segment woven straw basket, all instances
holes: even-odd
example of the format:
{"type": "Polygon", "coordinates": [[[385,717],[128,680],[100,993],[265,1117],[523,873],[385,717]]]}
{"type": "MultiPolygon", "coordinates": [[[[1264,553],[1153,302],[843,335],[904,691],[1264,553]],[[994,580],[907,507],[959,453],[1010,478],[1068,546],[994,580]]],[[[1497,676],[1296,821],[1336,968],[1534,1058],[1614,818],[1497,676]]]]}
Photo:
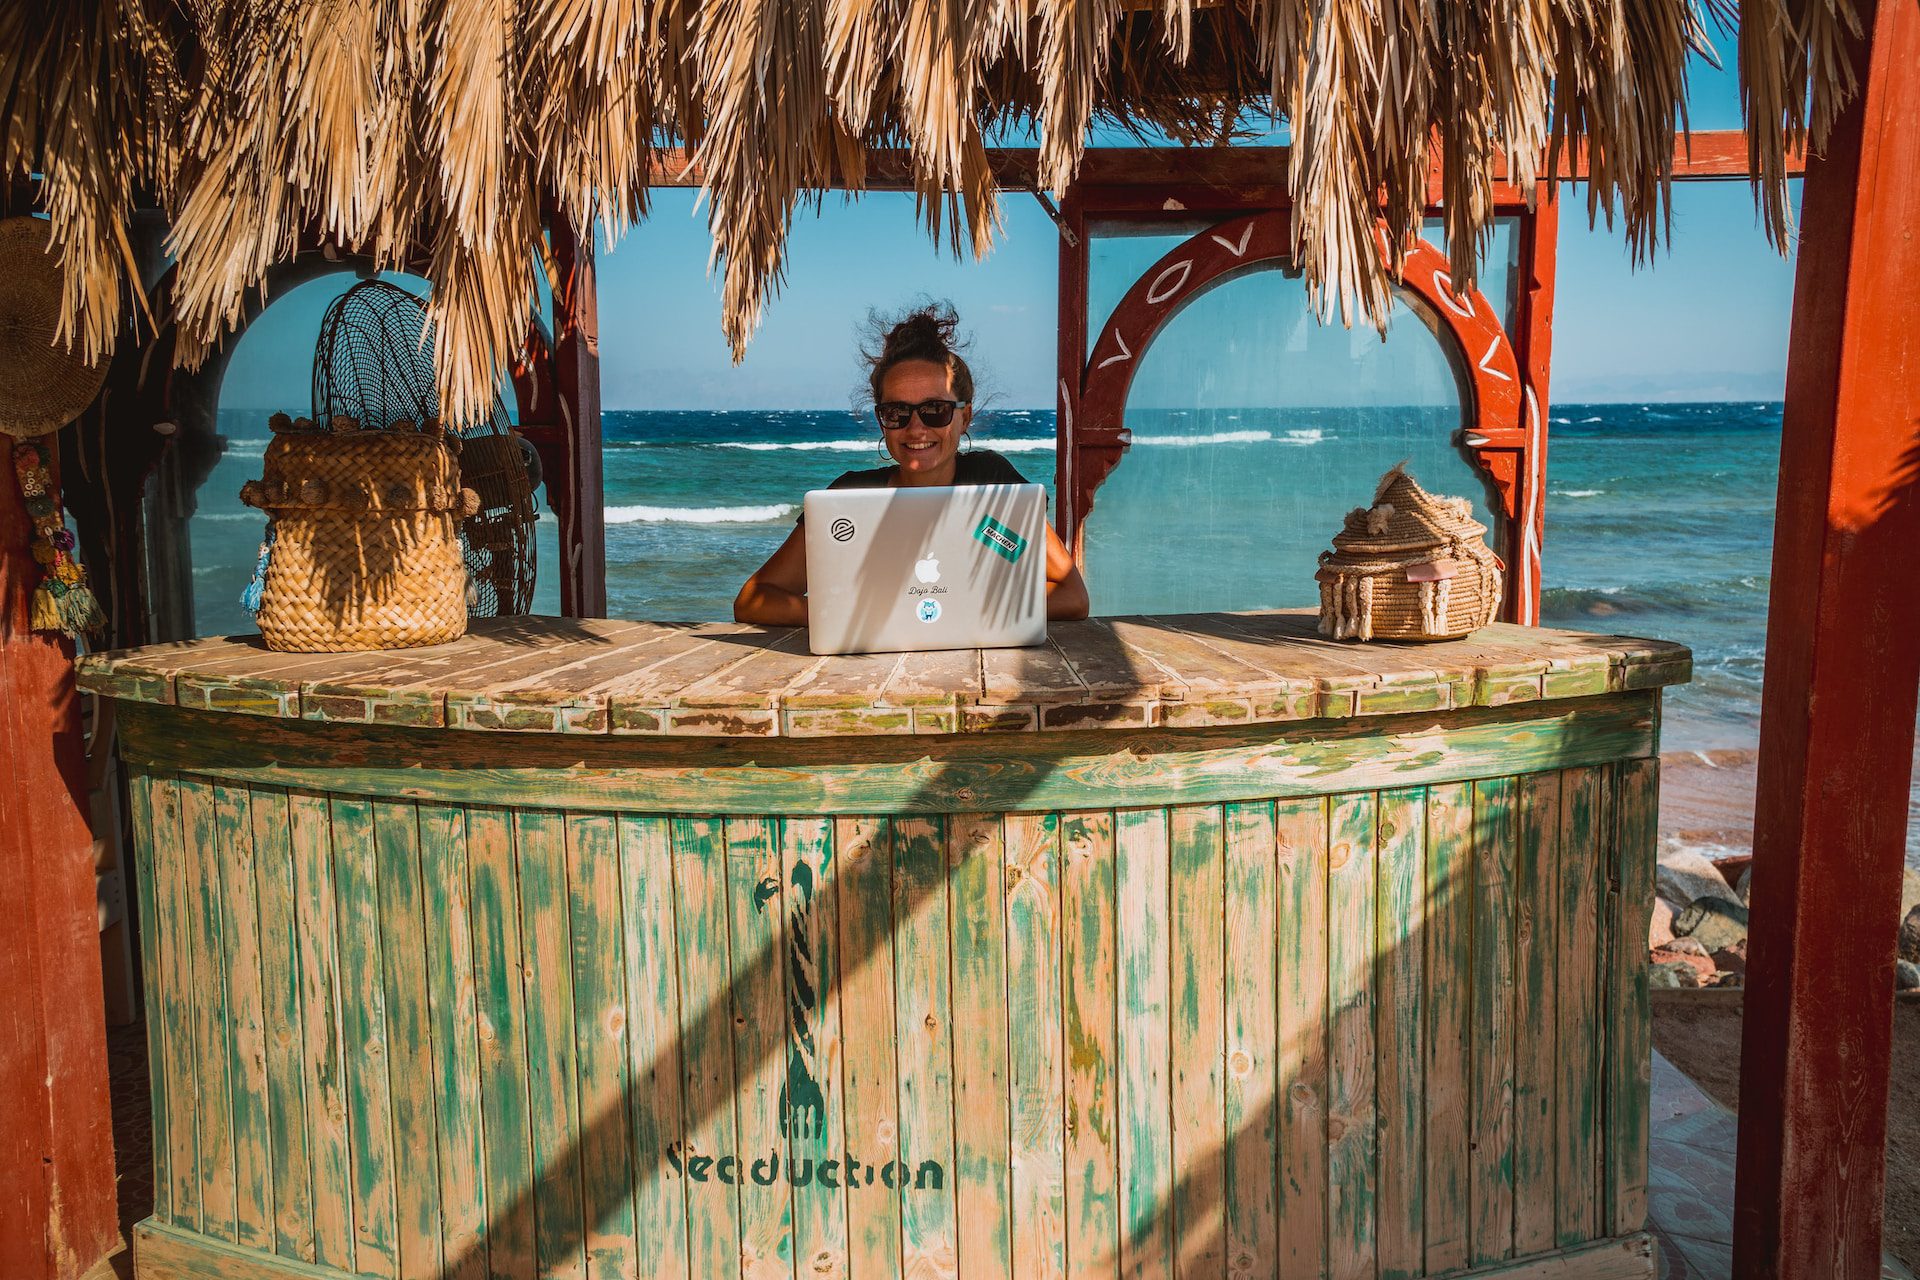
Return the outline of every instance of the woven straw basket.
{"type": "Polygon", "coordinates": [[[457,522],[478,507],[473,493],[460,487],[455,442],[434,431],[288,431],[276,415],[274,437],[266,452],[263,479],[243,486],[241,499],[273,515],[273,539],[256,620],[267,647],[285,651],[332,652],[432,645],[460,638],[467,627],[466,576],[457,522]]]}
{"type": "Polygon", "coordinates": [[[1372,507],[1350,511],[1331,551],[1322,553],[1316,578],[1320,585],[1319,633],[1337,639],[1443,640],[1462,637],[1493,621],[1502,595],[1502,565],[1485,543],[1486,528],[1473,519],[1468,499],[1427,494],[1404,470],[1404,462],[1388,471],[1378,485],[1372,507]]]}

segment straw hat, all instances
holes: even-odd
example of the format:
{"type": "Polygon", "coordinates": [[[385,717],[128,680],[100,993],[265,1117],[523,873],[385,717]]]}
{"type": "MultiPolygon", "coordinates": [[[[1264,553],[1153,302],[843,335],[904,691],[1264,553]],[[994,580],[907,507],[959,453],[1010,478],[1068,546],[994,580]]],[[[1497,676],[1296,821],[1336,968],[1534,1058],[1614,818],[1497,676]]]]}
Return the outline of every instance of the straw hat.
{"type": "Polygon", "coordinates": [[[18,438],[30,438],[54,431],[75,419],[95,398],[106,376],[108,361],[85,364],[77,348],[53,341],[61,306],[62,280],[58,263],[47,247],[51,224],[30,216],[0,220],[0,368],[7,372],[0,380],[0,432],[18,438]]]}

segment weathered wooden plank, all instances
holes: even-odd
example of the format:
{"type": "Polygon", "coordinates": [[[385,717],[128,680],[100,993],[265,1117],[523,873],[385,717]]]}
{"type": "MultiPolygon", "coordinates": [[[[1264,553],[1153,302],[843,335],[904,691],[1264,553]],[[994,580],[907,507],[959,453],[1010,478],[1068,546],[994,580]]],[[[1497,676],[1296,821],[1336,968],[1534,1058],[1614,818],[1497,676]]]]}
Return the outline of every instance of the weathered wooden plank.
{"type": "Polygon", "coordinates": [[[325,794],[300,791],[288,795],[296,910],[302,1037],[302,1065],[311,1167],[315,1263],[347,1270],[354,1262],[351,1161],[347,1111],[348,1079],[344,1053],[342,997],[330,802],[325,794]]]}
{"type": "Polygon", "coordinates": [[[506,1280],[532,1280],[536,1274],[534,1179],[527,1056],[528,1052],[514,813],[504,808],[474,807],[465,812],[476,1012],[479,1049],[481,1118],[488,1231],[487,1254],[491,1275],[506,1280]]]}
{"type": "MultiPolygon", "coordinates": [[[[134,1245],[146,1268],[173,1280],[340,1280],[340,1274],[289,1260],[268,1258],[149,1220],[134,1227],[134,1245]]],[[[1650,1280],[1654,1276],[1653,1239],[1644,1233],[1621,1239],[1610,1239],[1594,1245],[1500,1266],[1476,1273],[1475,1280],[1650,1280]]]]}
{"type": "Polygon", "coordinates": [[[902,654],[900,663],[880,693],[885,704],[915,708],[916,732],[959,732],[958,707],[977,705],[982,690],[981,650],[960,650],[902,654]]]}
{"type": "Polygon", "coordinates": [[[152,793],[155,781],[150,771],[136,767],[126,771],[128,816],[133,845],[134,888],[142,921],[139,936],[142,971],[146,976],[143,1005],[148,1047],[149,1124],[153,1165],[153,1216],[164,1222],[170,1220],[170,1189],[166,1158],[168,1147],[168,1087],[162,990],[165,981],[161,965],[159,915],[154,870],[154,811],[152,793]]]}
{"type": "Polygon", "coordinates": [[[1277,988],[1280,1104],[1278,1226],[1280,1272],[1289,1280],[1320,1280],[1328,1274],[1327,1201],[1328,1139],[1328,1023],[1327,988],[1328,801],[1291,799],[1276,804],[1278,868],[1277,988]]]}
{"type": "Polygon", "coordinates": [[[1065,1052],[1062,1042],[1059,824],[1056,814],[1009,814],[1004,820],[1006,884],[1009,1057],[1012,1187],[1011,1219],[1012,1251],[1023,1276],[1054,1280],[1065,1274],[1064,1126],[1065,1052]]]}
{"type": "Polygon", "coordinates": [[[1334,1280],[1351,1280],[1376,1274],[1376,1164],[1378,1111],[1374,1029],[1375,982],[1377,797],[1370,792],[1333,797],[1329,807],[1328,901],[1327,909],[1329,1034],[1327,1140],[1329,1271],[1334,1280]]]}
{"type": "Polygon", "coordinates": [[[699,628],[687,638],[693,641],[678,652],[616,679],[606,687],[614,734],[656,734],[669,732],[671,712],[682,690],[750,659],[756,652],[792,634],[785,629],[731,633],[721,628],[699,628]]]}
{"type": "Polygon", "coordinates": [[[833,824],[829,818],[795,818],[784,819],[780,832],[787,953],[786,1070],[781,1093],[781,1120],[793,1193],[795,1273],[811,1280],[840,1280],[847,1275],[847,1213],[842,1189],[826,1184],[821,1173],[827,1161],[843,1157],[844,1111],[842,1100],[842,1022],[837,921],[844,887],[838,879],[833,824]]]}
{"type": "Polygon", "coordinates": [[[197,1117],[191,1018],[186,998],[192,982],[191,955],[187,945],[182,827],[177,780],[163,772],[136,768],[130,770],[130,788],[137,794],[133,811],[141,878],[142,937],[152,1081],[152,1137],[155,1165],[155,1218],[192,1230],[198,1230],[197,1117]],[[142,815],[147,821],[145,838],[140,840],[142,815]]]}
{"type": "Polygon", "coordinates": [[[1425,1263],[1428,1273],[1464,1269],[1468,1262],[1472,1172],[1470,1166],[1470,1090],[1472,1083],[1472,986],[1474,901],[1473,788],[1468,784],[1430,788],[1427,800],[1427,1019],[1425,1205],[1425,1263]]]}
{"type": "Polygon", "coordinates": [[[264,1046],[274,1234],[271,1248],[286,1257],[314,1260],[314,1223],[305,1092],[299,922],[292,842],[292,817],[287,795],[275,788],[254,790],[250,802],[259,922],[260,973],[266,1031],[264,1046]]]}
{"type": "Polygon", "coordinates": [[[1091,701],[1091,696],[1068,662],[1053,645],[1029,648],[981,650],[982,705],[1001,705],[1042,706],[1053,704],[1078,704],[1091,701]]]}
{"type": "Polygon", "coordinates": [[[858,1020],[858,1034],[848,1035],[844,1051],[844,1165],[830,1159],[816,1174],[831,1186],[836,1179],[846,1186],[849,1274],[856,1280],[901,1275],[900,1201],[898,1189],[858,1182],[859,1175],[898,1156],[899,1096],[897,1089],[895,979],[892,934],[894,926],[894,833],[887,819],[843,818],[836,821],[836,893],[842,1008],[858,1020]]]}
{"type": "Polygon", "coordinates": [[[188,937],[193,959],[193,984],[188,990],[196,1055],[200,1229],[211,1236],[231,1240],[236,1234],[236,1193],[229,1075],[231,1063],[227,1034],[228,1011],[221,861],[224,852],[216,842],[214,785],[203,780],[182,776],[178,784],[182,820],[188,937]]]}
{"type": "Polygon", "coordinates": [[[259,908],[256,895],[256,859],[250,795],[246,788],[214,785],[215,873],[220,877],[219,894],[227,976],[226,1043],[234,1157],[235,1243],[271,1250],[275,1241],[271,1142],[268,1130],[264,993],[262,988],[259,908]]]}
{"type": "Polygon", "coordinates": [[[955,1165],[952,1009],[950,935],[945,822],[938,818],[905,817],[894,820],[894,984],[900,1123],[898,1150],[891,1171],[899,1183],[902,1212],[902,1271],[908,1277],[952,1277],[958,1270],[957,1216],[952,1175],[955,1165]]]}
{"type": "Polygon", "coordinates": [[[441,1247],[445,1280],[480,1280],[487,1275],[488,1208],[485,1183],[486,1151],[483,1137],[481,1052],[476,994],[477,968],[469,874],[467,813],[459,807],[423,804],[417,810],[423,910],[430,924],[424,936],[430,1022],[428,1064],[436,1116],[433,1161],[438,1177],[441,1247]]]}
{"type": "Polygon", "coordinates": [[[1602,1235],[1599,1212],[1604,1039],[1600,1013],[1605,988],[1601,968],[1603,889],[1612,843],[1611,779],[1608,770],[1596,768],[1563,773],[1557,849],[1559,897],[1556,1030],[1558,1067],[1556,1129],[1556,1243],[1565,1248],[1602,1235]]]}
{"type": "Polygon", "coordinates": [[[682,1280],[689,1276],[685,1117],[682,1104],[685,1073],[677,945],[672,833],[668,819],[622,816],[619,826],[627,1004],[634,1216],[634,1275],[682,1280]]]}
{"type": "Polygon", "coordinates": [[[744,1280],[767,1280],[793,1274],[793,1190],[784,1175],[784,1144],[781,1129],[781,1090],[785,1073],[786,953],[780,859],[771,820],[734,817],[725,823],[731,1024],[737,1144],[715,1167],[724,1182],[728,1156],[733,1156],[740,1203],[740,1273],[744,1280]]]}
{"type": "MultiPolygon", "coordinates": [[[[687,708],[747,711],[778,710],[789,690],[800,686],[827,660],[810,652],[805,631],[794,630],[752,650],[745,660],[727,666],[705,678],[682,687],[673,698],[674,705],[687,708]]],[[[704,725],[690,725],[676,720],[675,731],[712,731],[704,725]]],[[[716,717],[712,727],[718,729],[721,723],[716,717]]]]}
{"type": "Polygon", "coordinates": [[[345,1093],[351,1161],[349,1175],[354,1231],[354,1269],[369,1276],[396,1277],[400,1274],[396,1192],[398,1165],[394,1144],[390,1052],[378,902],[379,853],[376,849],[372,802],[338,795],[330,800],[338,931],[345,1093]]]}
{"type": "Polygon", "coordinates": [[[949,821],[947,848],[952,925],[955,1167],[953,1173],[959,1270],[969,1280],[994,1280],[1013,1276],[1010,1213],[1008,987],[1003,834],[999,815],[959,815],[949,821]]]}
{"type": "Polygon", "coordinates": [[[684,1073],[686,1143],[675,1172],[685,1178],[690,1276],[700,1279],[738,1274],[741,1258],[741,1214],[737,1186],[722,1179],[721,1160],[738,1161],[738,1132],[733,1102],[736,1085],[732,1045],[731,956],[729,942],[725,828],[719,819],[675,819],[672,829],[676,914],[676,946],[681,990],[681,1061],[684,1073]]]}
{"type": "Polygon", "coordinates": [[[1059,651],[1094,702],[1137,701],[1184,696],[1184,685],[1164,668],[1132,652],[1115,633],[1110,619],[1090,617],[1083,626],[1049,629],[1048,643],[1059,651]]]}
{"type": "Polygon", "coordinates": [[[1170,914],[1171,1148],[1174,1174],[1172,1218],[1178,1276],[1225,1275],[1226,1181],[1224,988],[1226,980],[1224,831],[1218,807],[1185,806],[1169,812],[1171,910],[1170,914]]]}
{"type": "Polygon", "coordinates": [[[584,1215],[586,1275],[592,1280],[613,1280],[633,1274],[635,1229],[628,1094],[626,966],[618,819],[611,814],[570,814],[565,818],[575,1045],[579,1103],[578,1141],[584,1215]]]}
{"type": "Polygon", "coordinates": [[[1515,800],[1513,780],[1502,778],[1474,784],[1473,1055],[1470,1259],[1476,1266],[1512,1256],[1514,1211],[1513,1136],[1515,1014],[1514,939],[1515,800]]]}
{"type": "Polygon", "coordinates": [[[1558,839],[1560,818],[1561,776],[1557,771],[1523,776],[1518,781],[1518,838],[1514,879],[1516,996],[1513,1164],[1515,1254],[1523,1256],[1556,1248],[1554,1185],[1558,1174],[1555,1103],[1559,1070],[1556,1047],[1559,935],[1558,839]]]}
{"type": "Polygon", "coordinates": [[[434,1062],[431,1050],[427,959],[428,941],[440,922],[429,920],[423,908],[419,816],[412,803],[377,802],[372,809],[387,1048],[390,1071],[398,1271],[404,1280],[439,1280],[443,1275],[439,1173],[433,1162],[418,1158],[437,1147],[434,1062]]]}
{"type": "Polygon", "coordinates": [[[1278,1256],[1276,1178],[1278,1143],[1277,951],[1278,908],[1277,839],[1273,805],[1266,803],[1239,803],[1223,807],[1225,898],[1225,1114],[1226,1256],[1229,1275],[1239,1278],[1275,1275],[1278,1256]]]}
{"type": "MultiPolygon", "coordinates": [[[[1342,645],[1318,637],[1311,612],[1194,615],[1055,624],[1052,644],[1036,651],[985,651],[984,693],[986,705],[1125,701],[1153,686],[1173,700],[1271,704],[1261,719],[1368,713],[1367,702],[1404,707],[1423,685],[1458,707],[1478,697],[1576,697],[1685,679],[1687,650],[1660,642],[1495,624],[1464,640],[1412,647],[1342,645]],[[1278,696],[1273,677],[1319,685],[1325,707],[1278,696]]],[[[658,624],[569,619],[477,619],[467,636],[450,644],[393,653],[345,655],[275,654],[253,637],[220,638],[82,658],[81,687],[125,698],[169,702],[178,682],[285,695],[285,713],[439,724],[445,698],[525,690],[539,700],[572,693],[626,700],[632,712],[659,715],[688,687],[744,660],[752,650],[793,642],[792,632],[721,624],[658,624]]],[[[816,668],[825,679],[839,680],[835,659],[816,668]]],[[[922,702],[945,704],[953,689],[941,688],[922,702]]],[[[879,705],[909,706],[883,688],[879,705]]]]}
{"type": "Polygon", "coordinates": [[[680,631],[657,624],[612,623],[596,643],[556,652],[550,665],[516,677],[504,674],[481,686],[451,690],[445,693],[445,722],[454,728],[535,732],[604,733],[611,727],[606,685],[675,650],[680,631]]]}
{"type": "Polygon", "coordinates": [[[1623,1235],[1646,1227],[1651,1067],[1649,969],[1641,949],[1648,934],[1653,896],[1657,833],[1658,765],[1656,760],[1622,762],[1615,770],[1615,848],[1611,876],[1617,887],[1607,915],[1608,951],[1611,962],[1612,1023],[1608,1036],[1608,1107],[1607,1138],[1611,1234],[1623,1235]]]}
{"type": "Polygon", "coordinates": [[[237,781],[449,802],[573,807],[608,811],[797,814],[884,812],[898,808],[907,776],[916,812],[1037,811],[1091,805],[1126,807],[1322,795],[1331,790],[1414,786],[1646,756],[1652,748],[1651,694],[1638,694],[1538,706],[1314,723],[1278,729],[1165,730],[1128,739],[1109,731],[767,741],[748,755],[724,740],[530,734],[505,757],[486,735],[308,724],[143,707],[123,718],[125,755],[134,762],[206,771],[237,781]]]}
{"type": "Polygon", "coordinates": [[[1426,796],[1423,790],[1384,791],[1379,797],[1377,857],[1378,895],[1378,992],[1375,1027],[1379,1121],[1377,1192],[1377,1269],[1381,1280],[1409,1280],[1424,1273],[1424,1146],[1426,1077],[1425,1031],[1426,796]]]}
{"type": "Polygon", "coordinates": [[[519,886],[520,943],[526,966],[525,1024],[529,1114],[535,1195],[534,1216],[536,1255],[541,1276],[576,1278],[583,1275],[585,1227],[576,1136],[579,1131],[565,820],[561,812],[524,808],[513,815],[519,886]]]}
{"type": "Polygon", "coordinates": [[[1168,1194],[1174,1182],[1170,1075],[1173,1052],[1169,956],[1170,854],[1167,814],[1160,809],[1127,809],[1116,813],[1117,999],[1119,1170],[1121,1253],[1119,1274],[1130,1280],[1173,1276],[1173,1209],[1168,1194]]]}
{"type": "Polygon", "coordinates": [[[1115,932],[1114,826],[1109,811],[1064,814],[1061,908],[1066,1064],[1066,1163],[1067,1257],[1070,1274],[1091,1277],[1112,1275],[1119,1262],[1118,1150],[1115,1105],[1117,1055],[1114,988],[1115,932]]]}

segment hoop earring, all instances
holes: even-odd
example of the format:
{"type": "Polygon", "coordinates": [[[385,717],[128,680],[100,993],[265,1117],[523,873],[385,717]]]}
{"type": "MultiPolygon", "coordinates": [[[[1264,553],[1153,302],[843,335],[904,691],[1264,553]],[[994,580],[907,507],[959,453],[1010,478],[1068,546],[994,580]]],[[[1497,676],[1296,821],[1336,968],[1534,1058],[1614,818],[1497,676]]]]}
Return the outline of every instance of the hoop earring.
{"type": "Polygon", "coordinates": [[[962,439],[961,444],[965,450],[971,451],[973,444],[970,433],[970,429],[963,429],[962,439]]]}
{"type": "Polygon", "coordinates": [[[877,443],[877,455],[882,462],[890,461],[890,457],[885,448],[885,438],[883,434],[877,443]]]}

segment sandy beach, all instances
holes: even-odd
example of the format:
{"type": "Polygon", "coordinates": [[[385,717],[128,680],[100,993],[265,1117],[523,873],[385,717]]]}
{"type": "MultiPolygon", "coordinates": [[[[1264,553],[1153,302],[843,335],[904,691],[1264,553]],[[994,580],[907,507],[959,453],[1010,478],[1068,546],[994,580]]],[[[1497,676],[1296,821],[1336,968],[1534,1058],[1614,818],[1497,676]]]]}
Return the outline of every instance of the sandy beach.
{"type": "MultiPolygon", "coordinates": [[[[1661,761],[1659,831],[1663,846],[1686,845],[1713,858],[1742,857],[1751,853],[1757,778],[1757,749],[1740,749],[1664,752],[1661,761]]],[[[1909,805],[1907,864],[1920,869],[1920,790],[1915,791],[1909,805]]],[[[1916,751],[1915,776],[1920,779],[1920,751],[1916,751]]]]}

